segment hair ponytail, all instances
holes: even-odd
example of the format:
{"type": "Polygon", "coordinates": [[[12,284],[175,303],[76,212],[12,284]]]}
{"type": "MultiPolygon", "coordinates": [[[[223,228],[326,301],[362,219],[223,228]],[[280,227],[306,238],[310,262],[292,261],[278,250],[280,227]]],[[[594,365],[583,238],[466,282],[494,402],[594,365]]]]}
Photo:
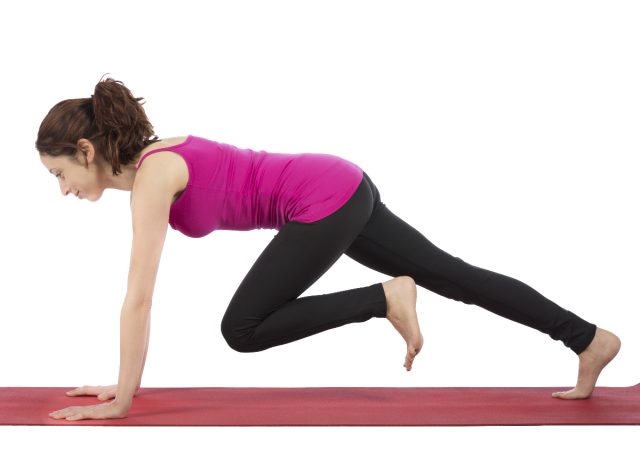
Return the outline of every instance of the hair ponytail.
{"type": "Polygon", "coordinates": [[[146,146],[158,140],[141,104],[142,97],[136,98],[122,82],[111,78],[101,79],[95,86],[93,95],[89,98],[70,99],[59,102],[50,110],[41,123],[35,146],[39,153],[54,156],[64,155],[73,157],[78,150],[77,142],[81,137],[91,141],[99,155],[110,164],[114,175],[122,173],[121,166],[134,162],[137,154],[146,146]]]}

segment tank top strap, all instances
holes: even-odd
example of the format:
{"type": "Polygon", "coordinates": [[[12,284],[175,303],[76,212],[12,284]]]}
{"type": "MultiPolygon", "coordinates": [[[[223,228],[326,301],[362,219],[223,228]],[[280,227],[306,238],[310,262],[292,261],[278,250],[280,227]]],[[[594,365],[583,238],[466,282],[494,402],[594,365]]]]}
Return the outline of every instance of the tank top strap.
{"type": "Polygon", "coordinates": [[[141,164],[146,157],[156,152],[163,151],[169,151],[172,149],[182,146],[186,144],[191,140],[192,136],[193,135],[188,135],[186,139],[181,143],[174,145],[166,147],[158,148],[151,150],[141,155],[135,166],[137,170],[141,164]]]}

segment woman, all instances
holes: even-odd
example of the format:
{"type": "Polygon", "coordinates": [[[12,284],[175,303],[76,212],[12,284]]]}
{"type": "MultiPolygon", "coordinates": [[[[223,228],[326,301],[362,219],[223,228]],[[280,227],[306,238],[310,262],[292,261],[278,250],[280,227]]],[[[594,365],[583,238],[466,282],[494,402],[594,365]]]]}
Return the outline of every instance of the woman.
{"type": "Polygon", "coordinates": [[[388,319],[408,344],[404,365],[408,372],[423,343],[416,312],[416,284],[444,296],[468,304],[475,304],[504,317],[536,329],[565,344],[580,357],[577,387],[551,395],[563,399],[589,398],[601,370],[615,357],[621,345],[618,337],[564,309],[519,280],[471,265],[441,250],[385,206],[375,185],[361,167],[336,156],[316,153],[280,154],[239,148],[192,135],[159,140],[140,103],[121,82],[109,78],[96,84],[93,97],[61,101],[50,110],[39,129],[36,145],[43,165],[58,179],[62,193],[97,201],[107,187],[131,191],[133,242],[127,292],[121,314],[121,352],[118,385],[103,387],[79,387],[67,395],[95,395],[109,402],[98,405],[69,407],[49,414],[56,419],[125,418],[139,385],[146,357],[152,293],[168,225],[190,237],[202,237],[217,229],[244,230],[267,228],[279,230],[241,282],[222,319],[221,331],[229,346],[240,352],[256,352],[293,341],[336,327],[377,317],[388,319]],[[299,298],[343,253],[366,266],[395,278],[388,281],[345,291],[299,298]]]}

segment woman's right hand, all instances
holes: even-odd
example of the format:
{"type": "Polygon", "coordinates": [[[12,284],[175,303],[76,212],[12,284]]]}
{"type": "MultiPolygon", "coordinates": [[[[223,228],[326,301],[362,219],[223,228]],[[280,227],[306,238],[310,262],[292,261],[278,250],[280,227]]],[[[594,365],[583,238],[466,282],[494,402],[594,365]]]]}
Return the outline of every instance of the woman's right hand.
{"type": "Polygon", "coordinates": [[[83,386],[66,392],[66,396],[72,396],[91,395],[96,396],[100,400],[108,400],[116,396],[117,385],[112,385],[110,386],[83,386]]]}

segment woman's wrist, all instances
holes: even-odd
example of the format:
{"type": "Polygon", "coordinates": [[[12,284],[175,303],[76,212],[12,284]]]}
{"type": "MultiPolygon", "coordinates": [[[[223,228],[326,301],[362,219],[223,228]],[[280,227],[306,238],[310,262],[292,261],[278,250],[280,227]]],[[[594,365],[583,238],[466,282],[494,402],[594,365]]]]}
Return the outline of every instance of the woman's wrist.
{"type": "Polygon", "coordinates": [[[128,398],[118,398],[117,395],[113,402],[114,405],[120,408],[124,411],[128,411],[132,405],[132,399],[128,398]]]}

